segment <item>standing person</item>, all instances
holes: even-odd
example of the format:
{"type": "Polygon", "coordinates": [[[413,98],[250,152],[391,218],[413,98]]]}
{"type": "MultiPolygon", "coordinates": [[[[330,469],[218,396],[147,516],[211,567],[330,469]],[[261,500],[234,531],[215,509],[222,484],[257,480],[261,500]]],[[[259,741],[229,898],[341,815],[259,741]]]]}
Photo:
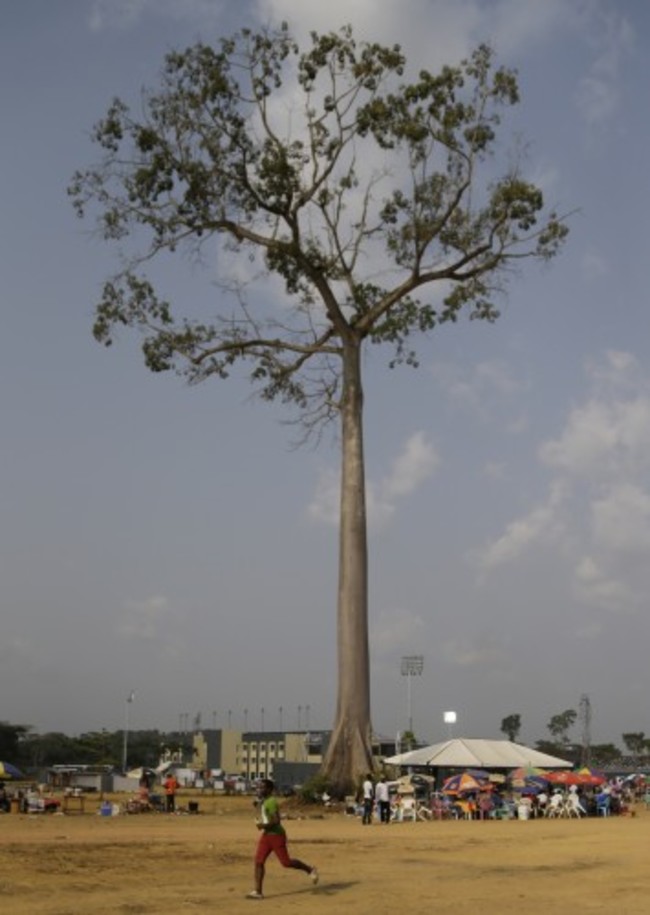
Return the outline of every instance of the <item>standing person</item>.
{"type": "Polygon", "coordinates": [[[175,798],[179,785],[173,773],[170,773],[164,781],[164,787],[166,799],[166,810],[169,814],[175,812],[175,798]]]}
{"type": "Polygon", "coordinates": [[[375,795],[377,800],[379,811],[379,818],[381,823],[390,823],[390,799],[388,786],[383,775],[381,775],[375,787],[375,795]]]}
{"type": "Polygon", "coordinates": [[[301,870],[309,874],[313,884],[318,885],[319,875],[317,869],[297,859],[289,858],[286,833],[281,823],[280,809],[277,798],[273,796],[274,784],[271,779],[263,779],[258,794],[260,806],[260,816],[256,821],[257,828],[262,833],[259,838],[255,856],[254,877],[255,887],[246,897],[250,899],[263,899],[263,885],[265,874],[265,862],[273,851],[283,867],[301,870]]]}
{"type": "Polygon", "coordinates": [[[362,824],[365,825],[371,824],[372,820],[372,815],[374,803],[375,791],[371,774],[368,773],[363,783],[362,789],[363,809],[362,824]]]}

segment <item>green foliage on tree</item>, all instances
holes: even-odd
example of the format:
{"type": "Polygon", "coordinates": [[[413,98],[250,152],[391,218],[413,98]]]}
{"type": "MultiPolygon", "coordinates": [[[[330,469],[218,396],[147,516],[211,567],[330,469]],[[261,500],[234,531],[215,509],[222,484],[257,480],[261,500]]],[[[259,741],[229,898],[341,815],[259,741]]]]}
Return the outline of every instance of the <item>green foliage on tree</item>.
{"type": "Polygon", "coordinates": [[[631,755],[638,756],[642,755],[647,752],[648,742],[643,731],[639,732],[629,732],[621,735],[623,741],[628,751],[631,755]]]}
{"type": "MultiPolygon", "coordinates": [[[[20,743],[16,758],[19,764],[30,770],[68,764],[87,765],[103,765],[120,768],[122,763],[124,732],[120,730],[112,732],[103,729],[99,731],[86,732],[74,737],[56,732],[49,732],[41,735],[29,733],[20,743]]],[[[155,730],[135,730],[128,733],[129,760],[133,767],[144,766],[155,768],[166,746],[188,750],[188,740],[173,734],[165,734],[155,730]]],[[[189,738],[189,754],[185,758],[192,759],[191,738],[189,738]]]]}
{"type": "Polygon", "coordinates": [[[521,714],[511,714],[502,719],[500,730],[511,742],[516,742],[521,729],[521,714]]]}
{"type": "Polygon", "coordinates": [[[362,358],[366,345],[387,345],[389,365],[418,365],[414,338],[461,317],[495,321],[506,280],[527,258],[545,262],[558,253],[568,231],[562,218],[545,208],[542,191],[526,179],[516,158],[504,152],[507,165],[501,175],[495,163],[502,114],[520,98],[515,73],[496,65],[492,49],[482,44],[463,62],[405,80],[406,61],[399,47],[356,42],[351,29],[313,35],[303,50],[284,26],[276,30],[245,30],[210,47],[202,43],[167,54],[159,88],[144,94],[137,113],[116,99],[92,134],[102,154],[98,165],[76,173],[69,190],[80,216],[92,208],[101,237],[121,248],[121,268],[106,283],[95,313],[96,340],[109,346],[123,326],[140,331],[145,362],[153,372],[175,371],[193,383],[226,376],[241,363],[262,398],[296,405],[305,436],[318,431],[332,418],[339,424],[341,444],[341,499],[338,601],[338,692],[335,721],[323,772],[339,795],[351,790],[359,774],[372,769],[367,603],[368,589],[362,358]],[[179,310],[154,286],[155,264],[177,251],[215,267],[222,291],[219,308],[182,300],[179,310]],[[279,304],[255,281],[272,274],[284,287],[284,300],[279,304]],[[227,267],[240,257],[236,277],[227,267]]]}
{"type": "Polygon", "coordinates": [[[22,744],[31,730],[30,725],[16,725],[2,721],[0,724],[0,760],[4,761],[17,765],[22,762],[22,744]]]}
{"type": "Polygon", "coordinates": [[[597,767],[607,765],[620,759],[621,755],[620,749],[610,742],[606,744],[600,744],[592,745],[590,749],[591,753],[591,761],[593,766],[597,767]]]}
{"type": "Polygon", "coordinates": [[[569,743],[569,731],[577,719],[577,712],[572,709],[568,709],[563,712],[552,716],[547,725],[549,731],[556,742],[561,746],[566,747],[569,743]]]}
{"type": "Polygon", "coordinates": [[[407,729],[402,733],[400,742],[401,746],[401,752],[407,752],[416,748],[418,744],[416,737],[413,731],[407,729]]]}
{"type": "Polygon", "coordinates": [[[42,735],[30,734],[24,741],[21,748],[21,760],[25,766],[33,769],[58,765],[68,764],[78,759],[78,747],[76,739],[59,732],[50,732],[42,735]]]}
{"type": "Polygon", "coordinates": [[[567,743],[543,739],[536,741],[534,746],[539,751],[566,760],[570,765],[577,766],[581,764],[581,747],[567,743]]]}

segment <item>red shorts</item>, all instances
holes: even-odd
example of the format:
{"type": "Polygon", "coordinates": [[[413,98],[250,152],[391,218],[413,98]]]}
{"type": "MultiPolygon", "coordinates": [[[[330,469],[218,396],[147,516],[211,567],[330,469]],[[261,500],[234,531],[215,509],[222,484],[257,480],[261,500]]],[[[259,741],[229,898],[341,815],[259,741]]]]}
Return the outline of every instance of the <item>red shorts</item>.
{"type": "Polygon", "coordinates": [[[283,867],[290,867],[291,863],[287,848],[287,842],[286,835],[282,834],[262,834],[259,839],[255,856],[255,864],[264,864],[271,853],[275,853],[283,867]]]}

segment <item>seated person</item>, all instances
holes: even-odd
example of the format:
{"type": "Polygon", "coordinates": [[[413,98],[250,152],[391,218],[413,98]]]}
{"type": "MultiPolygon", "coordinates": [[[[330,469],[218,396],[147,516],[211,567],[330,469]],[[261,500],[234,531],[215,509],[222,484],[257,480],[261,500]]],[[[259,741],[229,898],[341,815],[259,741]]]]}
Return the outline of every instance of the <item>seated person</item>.
{"type": "Polygon", "coordinates": [[[45,804],[37,784],[32,784],[25,794],[23,800],[23,808],[24,812],[44,812],[45,808],[45,804]]]}
{"type": "Polygon", "coordinates": [[[478,801],[478,810],[480,819],[488,819],[491,815],[491,813],[494,808],[493,800],[490,792],[486,791],[482,791],[479,796],[478,801]]]}

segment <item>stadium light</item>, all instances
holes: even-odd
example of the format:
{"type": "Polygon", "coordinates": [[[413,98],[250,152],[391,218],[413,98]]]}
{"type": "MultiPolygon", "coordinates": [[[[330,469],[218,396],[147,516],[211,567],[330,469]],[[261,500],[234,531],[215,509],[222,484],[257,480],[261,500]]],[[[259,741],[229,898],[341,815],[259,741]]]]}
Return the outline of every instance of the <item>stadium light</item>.
{"type": "Polygon", "coordinates": [[[443,720],[447,725],[449,737],[451,740],[453,732],[453,726],[457,720],[457,713],[454,711],[446,711],[443,716],[443,720]]]}
{"type": "Polygon", "coordinates": [[[421,655],[410,655],[408,656],[403,656],[401,660],[401,675],[407,679],[407,706],[408,728],[411,735],[413,735],[413,726],[411,696],[411,681],[414,676],[421,676],[423,669],[424,657],[421,655]]]}

